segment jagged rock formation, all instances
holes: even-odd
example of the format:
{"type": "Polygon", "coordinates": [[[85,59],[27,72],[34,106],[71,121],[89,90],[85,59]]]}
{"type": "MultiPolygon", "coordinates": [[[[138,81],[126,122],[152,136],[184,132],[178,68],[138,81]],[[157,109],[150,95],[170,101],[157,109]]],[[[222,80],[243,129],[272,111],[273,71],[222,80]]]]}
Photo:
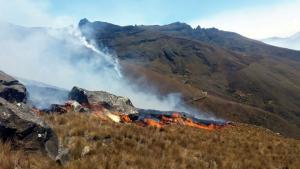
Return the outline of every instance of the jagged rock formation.
{"type": "Polygon", "coordinates": [[[104,107],[110,110],[110,111],[114,111],[121,112],[127,114],[133,114],[138,113],[137,109],[136,109],[128,98],[114,95],[103,91],[89,91],[81,88],[75,87],[73,87],[73,88],[69,94],[69,98],[70,100],[74,100],[81,104],[86,105],[94,106],[101,105],[106,106],[104,107]]]}
{"type": "Polygon", "coordinates": [[[63,163],[62,159],[66,159],[66,154],[64,155],[59,154],[59,144],[58,139],[56,135],[52,129],[39,117],[35,113],[31,111],[30,107],[24,103],[26,96],[26,88],[16,80],[8,75],[0,71],[0,87],[1,91],[0,100],[0,140],[4,141],[8,141],[12,143],[13,147],[23,149],[27,151],[39,151],[47,154],[51,158],[60,162],[63,163]]]}
{"type": "Polygon", "coordinates": [[[25,102],[26,100],[26,90],[25,86],[20,83],[15,79],[12,77],[1,71],[0,72],[0,96],[10,102],[25,102]]]}

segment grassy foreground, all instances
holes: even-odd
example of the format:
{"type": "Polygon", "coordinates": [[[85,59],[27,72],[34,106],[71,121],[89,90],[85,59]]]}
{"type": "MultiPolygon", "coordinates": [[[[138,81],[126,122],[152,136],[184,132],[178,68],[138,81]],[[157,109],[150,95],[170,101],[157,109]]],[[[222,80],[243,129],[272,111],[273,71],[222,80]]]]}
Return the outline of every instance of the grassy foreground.
{"type": "Polygon", "coordinates": [[[46,157],[39,154],[27,154],[21,151],[15,151],[7,144],[0,144],[0,169],[13,169],[17,168],[40,169],[64,168],[75,169],[113,169],[118,168],[147,169],[174,168],[208,168],[215,169],[219,168],[242,169],[246,168],[250,169],[263,168],[278,169],[289,168],[296,169],[300,168],[300,140],[288,139],[262,128],[243,124],[239,124],[219,130],[214,131],[210,131],[187,127],[174,125],[159,129],[151,127],[142,127],[132,124],[119,124],[88,114],[68,113],[61,115],[48,115],[44,116],[47,122],[54,128],[65,147],[69,148],[70,156],[70,162],[65,166],[60,166],[46,157]]]}

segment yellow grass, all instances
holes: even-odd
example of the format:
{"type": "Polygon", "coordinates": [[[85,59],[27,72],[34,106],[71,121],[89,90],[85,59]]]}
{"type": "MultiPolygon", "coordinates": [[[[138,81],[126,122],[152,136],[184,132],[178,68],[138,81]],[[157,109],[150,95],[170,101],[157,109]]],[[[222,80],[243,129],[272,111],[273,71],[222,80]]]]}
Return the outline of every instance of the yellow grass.
{"type": "Polygon", "coordinates": [[[204,130],[194,128],[179,126],[171,126],[161,129],[150,127],[140,127],[133,124],[119,124],[108,121],[103,121],[96,117],[87,114],[71,113],[61,115],[48,115],[44,117],[52,126],[65,146],[69,148],[70,152],[70,162],[65,166],[60,166],[54,163],[46,157],[34,154],[25,155],[25,153],[12,151],[7,144],[1,144],[0,161],[0,169],[8,169],[13,168],[20,161],[27,158],[27,163],[21,163],[22,168],[58,168],[81,169],[102,169],[130,168],[134,169],[187,168],[191,169],[196,168],[229,168],[234,169],[255,168],[271,168],[269,169],[293,168],[298,169],[300,166],[300,141],[291,139],[284,138],[262,128],[241,124],[216,131],[211,132],[204,130]],[[82,151],[86,145],[92,150],[86,155],[82,157],[82,151]]]}

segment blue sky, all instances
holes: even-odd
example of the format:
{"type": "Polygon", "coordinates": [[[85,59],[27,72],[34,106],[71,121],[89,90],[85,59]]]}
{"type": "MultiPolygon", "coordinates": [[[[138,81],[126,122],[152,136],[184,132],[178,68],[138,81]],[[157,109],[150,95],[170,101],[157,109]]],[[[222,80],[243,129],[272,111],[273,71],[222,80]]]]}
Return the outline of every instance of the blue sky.
{"type": "Polygon", "coordinates": [[[10,22],[15,24],[27,26],[42,26],[61,27],[72,24],[76,25],[81,18],[87,18],[92,21],[100,20],[120,25],[137,24],[166,24],[178,21],[187,23],[195,27],[199,25],[202,27],[215,27],[224,30],[236,32],[248,37],[256,39],[260,39],[275,36],[285,37],[300,31],[300,0],[0,0],[0,21],[10,22]]]}
{"type": "Polygon", "coordinates": [[[71,15],[77,19],[85,17],[94,20],[101,20],[123,25],[130,24],[165,24],[177,21],[186,22],[188,23],[196,19],[204,18],[224,12],[249,7],[257,7],[266,6],[282,2],[282,0],[83,0],[53,0],[51,3],[50,12],[57,16],[64,15],[71,15]]]}

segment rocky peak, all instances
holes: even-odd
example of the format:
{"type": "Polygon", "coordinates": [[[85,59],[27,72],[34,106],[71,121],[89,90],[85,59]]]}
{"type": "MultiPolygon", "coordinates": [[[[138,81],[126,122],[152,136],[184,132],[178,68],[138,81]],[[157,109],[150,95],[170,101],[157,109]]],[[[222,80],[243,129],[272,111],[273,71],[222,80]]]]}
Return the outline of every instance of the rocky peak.
{"type": "Polygon", "coordinates": [[[161,29],[165,31],[185,31],[183,30],[187,31],[191,31],[192,29],[193,28],[189,25],[185,23],[179,22],[176,22],[166,25],[161,26],[161,29]]]}
{"type": "Polygon", "coordinates": [[[78,26],[79,24],[79,27],[83,26],[91,22],[86,18],[84,18],[80,20],[78,26]]]}

